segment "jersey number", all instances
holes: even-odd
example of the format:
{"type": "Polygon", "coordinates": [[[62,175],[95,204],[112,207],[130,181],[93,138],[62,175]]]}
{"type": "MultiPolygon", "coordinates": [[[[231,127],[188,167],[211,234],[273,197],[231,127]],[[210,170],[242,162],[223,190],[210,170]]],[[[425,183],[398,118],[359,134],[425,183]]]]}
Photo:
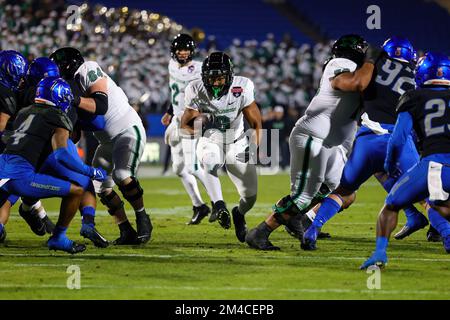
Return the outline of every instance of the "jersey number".
{"type": "Polygon", "coordinates": [[[99,77],[103,77],[103,74],[100,68],[97,68],[96,71],[92,70],[88,72],[87,76],[88,76],[90,82],[92,83],[96,81],[99,77]]]}
{"type": "Polygon", "coordinates": [[[385,64],[382,66],[382,70],[386,75],[378,75],[376,78],[376,82],[383,85],[390,87],[392,91],[396,92],[401,95],[406,92],[402,87],[404,83],[408,83],[413,86],[415,85],[415,81],[411,78],[407,77],[401,77],[397,78],[397,77],[402,69],[402,65],[400,63],[389,60],[386,60],[385,64]],[[391,67],[394,66],[394,69],[391,67]]]}
{"type": "Polygon", "coordinates": [[[17,145],[24,136],[26,136],[26,132],[30,127],[35,117],[35,115],[30,115],[15,131],[15,132],[11,137],[11,139],[13,139],[12,145],[17,145]]]}
{"type": "MultiPolygon", "coordinates": [[[[425,106],[425,110],[433,110],[437,107],[435,111],[430,113],[425,116],[424,122],[425,132],[427,137],[433,135],[444,133],[446,125],[442,125],[434,127],[432,125],[432,119],[439,118],[445,115],[445,111],[446,105],[445,101],[442,99],[432,99],[427,102],[425,106]]],[[[447,127],[450,131],[450,125],[447,125],[447,127]]],[[[450,108],[450,103],[449,106],[450,108]]]]}
{"type": "Polygon", "coordinates": [[[180,92],[178,85],[175,83],[171,86],[172,92],[172,105],[177,106],[178,106],[178,100],[177,102],[176,98],[180,92]]]}

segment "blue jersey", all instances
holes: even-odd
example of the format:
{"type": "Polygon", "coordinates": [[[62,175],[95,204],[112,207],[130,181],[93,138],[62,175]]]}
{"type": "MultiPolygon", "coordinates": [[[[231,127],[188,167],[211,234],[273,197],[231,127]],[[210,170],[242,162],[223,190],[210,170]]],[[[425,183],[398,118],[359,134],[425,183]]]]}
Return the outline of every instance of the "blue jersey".
{"type": "Polygon", "coordinates": [[[450,153],[450,90],[445,88],[439,89],[425,88],[407,92],[403,95],[400,100],[397,108],[399,113],[407,112],[411,117],[411,121],[418,138],[422,157],[426,157],[433,154],[450,153]]]}
{"type": "Polygon", "coordinates": [[[414,89],[415,84],[414,75],[412,67],[409,63],[401,62],[391,58],[385,54],[377,61],[371,82],[364,93],[364,110],[368,115],[370,120],[383,124],[387,124],[394,125],[396,121],[397,117],[395,108],[401,95],[407,91],[414,89]]]}

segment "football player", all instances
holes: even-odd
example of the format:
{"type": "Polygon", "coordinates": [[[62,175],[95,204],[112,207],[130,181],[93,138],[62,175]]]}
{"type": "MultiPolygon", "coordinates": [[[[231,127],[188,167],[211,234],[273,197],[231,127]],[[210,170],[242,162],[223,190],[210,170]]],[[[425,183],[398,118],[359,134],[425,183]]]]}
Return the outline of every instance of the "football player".
{"type": "Polygon", "coordinates": [[[36,168],[52,153],[58,163],[75,172],[101,181],[106,178],[106,173],[103,169],[90,167],[73,158],[67,150],[67,143],[73,125],[67,114],[72,107],[73,97],[69,84],[60,78],[48,77],[40,81],[37,88],[35,104],[21,110],[14,121],[14,132],[8,140],[4,153],[0,157],[0,167],[1,191],[0,204],[2,204],[10,194],[39,199],[51,197],[62,197],[60,215],[52,234],[47,243],[49,249],[65,251],[72,254],[84,251],[86,246],[74,242],[66,236],[67,229],[78,208],[84,188],[67,181],[37,172],[36,168]]]}
{"type": "Polygon", "coordinates": [[[389,141],[385,163],[385,170],[391,175],[397,170],[395,163],[396,156],[402,152],[403,147],[406,143],[412,128],[416,131],[421,147],[421,159],[413,168],[403,175],[394,185],[388,195],[378,218],[377,227],[376,247],[373,255],[362,264],[361,270],[373,265],[383,267],[388,261],[386,252],[390,235],[397,225],[398,211],[407,205],[427,198],[427,203],[440,213],[432,212],[428,217],[442,236],[445,250],[450,254],[450,227],[448,223],[440,223],[435,221],[436,215],[449,216],[450,212],[449,198],[450,186],[450,111],[448,107],[450,103],[450,62],[449,57],[441,53],[429,52],[417,63],[415,78],[417,89],[406,92],[400,99],[397,108],[398,116],[396,124],[389,141]]]}
{"type": "Polygon", "coordinates": [[[274,205],[272,214],[264,221],[247,234],[246,241],[249,246],[256,249],[269,250],[279,250],[279,247],[273,245],[269,240],[270,233],[281,225],[286,225],[291,218],[307,211],[319,199],[334,189],[337,185],[350,148],[355,134],[361,107],[361,94],[369,84],[374,66],[374,60],[365,61],[368,45],[364,39],[357,35],[345,35],[338,39],[332,46],[332,57],[326,63],[317,93],[310,103],[303,117],[299,119],[291,133],[289,141],[291,153],[290,165],[291,193],[281,199],[274,205]],[[352,91],[342,89],[349,85],[354,86],[352,91]]]}
{"type": "MultiPolygon", "coordinates": [[[[167,113],[163,116],[162,121],[164,125],[168,126],[165,133],[165,141],[171,148],[173,163],[172,167],[174,172],[179,176],[193,204],[193,217],[187,224],[199,224],[204,217],[208,216],[210,209],[203,201],[198,187],[196,177],[202,182],[211,198],[213,204],[223,198],[219,179],[205,171],[198,163],[194,155],[198,139],[182,139],[179,133],[181,120],[185,107],[184,103],[185,89],[190,81],[201,79],[201,62],[192,60],[195,53],[195,43],[192,37],[186,34],[178,34],[172,42],[171,49],[171,59],[168,66],[170,78],[171,105],[167,113]]],[[[215,220],[217,209],[211,216],[210,223],[215,220]]]]}
{"type": "Polygon", "coordinates": [[[95,61],[86,61],[77,49],[70,47],[63,47],[54,52],[49,56],[58,66],[62,77],[70,81],[75,81],[80,88],[81,96],[75,96],[75,106],[89,113],[97,115],[104,115],[105,125],[104,130],[93,132],[99,143],[93,161],[94,166],[102,165],[108,171],[108,178],[100,184],[96,184],[96,190],[103,204],[108,208],[108,212],[114,216],[120,231],[120,237],[113,242],[118,245],[146,243],[150,240],[153,227],[149,216],[146,212],[143,199],[144,192],[136,176],[137,171],[145,145],[146,133],[141,120],[137,113],[129,103],[127,97],[123,91],[101,68],[95,61]],[[128,220],[124,208],[124,204],[120,197],[112,188],[117,184],[123,196],[131,205],[135,211],[137,228],[137,233],[128,220]]]}
{"type": "MultiPolygon", "coordinates": [[[[26,73],[28,65],[24,56],[16,51],[10,50],[0,51],[0,153],[2,153],[6,145],[5,145],[4,141],[6,141],[4,135],[11,118],[17,113],[17,93],[21,84],[22,80],[26,73]]],[[[18,197],[14,195],[11,195],[0,208],[0,242],[4,241],[6,237],[6,233],[4,226],[8,220],[11,207],[17,202],[18,197]]]]}
{"type": "MultiPolygon", "coordinates": [[[[247,229],[244,215],[253,207],[257,197],[257,183],[256,162],[254,156],[261,139],[261,115],[254,98],[254,83],[246,77],[234,76],[232,62],[228,55],[222,52],[213,52],[202,63],[202,79],[190,82],[185,90],[185,110],[181,120],[181,128],[186,130],[190,134],[200,134],[200,130],[205,132],[200,138],[196,150],[196,154],[201,164],[208,172],[217,176],[217,171],[225,164],[229,176],[236,187],[240,197],[239,205],[233,208],[232,213],[236,236],[240,242],[244,242],[247,229]],[[253,130],[250,138],[244,131],[244,117],[253,130]],[[195,123],[200,123],[202,128],[194,130],[198,127],[195,123]]],[[[218,222],[225,230],[231,227],[230,215],[222,198],[214,204],[218,211],[218,222]]]]}
{"type": "MultiPolygon", "coordinates": [[[[382,47],[382,52],[376,63],[373,78],[364,95],[364,113],[361,118],[361,127],[357,133],[352,152],[344,168],[340,182],[339,187],[323,200],[313,221],[302,237],[302,250],[315,250],[317,237],[323,225],[344,207],[349,207],[355,199],[358,188],[373,175],[383,171],[388,141],[397,117],[395,110],[398,100],[403,93],[414,88],[414,79],[413,68],[414,50],[412,45],[407,39],[399,37],[393,37],[386,40],[382,47]]],[[[408,220],[404,228],[394,237],[401,239],[428,225],[427,219],[412,204],[404,208],[408,220]]],[[[405,172],[418,162],[419,156],[411,134],[406,142],[402,152],[396,160],[398,170],[398,174],[405,172]]],[[[397,177],[390,177],[381,183],[386,191],[390,191],[397,177]]],[[[340,88],[344,91],[355,89],[351,86],[340,88]]]]}
{"type": "MultiPolygon", "coordinates": [[[[82,217],[82,226],[80,231],[80,235],[91,240],[96,247],[107,247],[109,243],[95,228],[95,220],[96,200],[94,187],[92,181],[86,177],[74,173],[67,170],[55,160],[54,156],[50,155],[39,170],[39,172],[58,177],[83,186],[86,185],[86,190],[82,197],[80,205],[80,210],[82,217]]],[[[25,87],[23,91],[21,104],[25,106],[31,104],[34,100],[37,85],[42,78],[50,76],[54,76],[59,77],[59,71],[57,66],[53,61],[46,57],[40,57],[31,62],[25,78],[25,87]]],[[[69,140],[67,149],[75,159],[82,162],[78,154],[77,149],[74,143],[79,139],[81,128],[85,131],[90,131],[103,130],[104,126],[103,116],[99,115],[93,115],[82,111],[78,108],[70,108],[68,115],[74,125],[74,130],[69,140]]],[[[27,208],[22,208],[27,204],[31,207],[35,206],[35,199],[23,199],[23,203],[19,208],[19,213],[26,217],[34,212],[27,213],[27,208]]],[[[47,232],[51,233],[53,225],[47,217],[45,224],[47,232]]],[[[78,89],[72,82],[71,86],[72,92],[78,89]]]]}

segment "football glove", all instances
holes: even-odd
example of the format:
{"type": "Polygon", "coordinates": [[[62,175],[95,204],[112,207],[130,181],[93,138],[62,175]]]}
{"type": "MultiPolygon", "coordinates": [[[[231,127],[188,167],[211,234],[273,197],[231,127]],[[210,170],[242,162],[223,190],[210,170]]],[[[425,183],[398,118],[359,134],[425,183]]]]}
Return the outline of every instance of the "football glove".
{"type": "Polygon", "coordinates": [[[90,173],[90,177],[95,180],[101,182],[105,181],[107,177],[107,173],[104,169],[91,167],[90,173]]]}

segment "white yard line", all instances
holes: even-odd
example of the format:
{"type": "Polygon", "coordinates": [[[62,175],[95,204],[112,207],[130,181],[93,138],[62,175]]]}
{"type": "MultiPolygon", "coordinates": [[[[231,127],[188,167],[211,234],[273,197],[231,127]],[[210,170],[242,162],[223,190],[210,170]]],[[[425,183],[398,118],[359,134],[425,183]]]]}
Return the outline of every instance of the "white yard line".
{"type": "MultiPolygon", "coordinates": [[[[321,260],[355,260],[364,261],[368,257],[352,257],[330,256],[286,256],[275,254],[270,256],[261,254],[262,255],[239,257],[235,257],[236,259],[249,260],[256,260],[267,259],[274,260],[278,259],[321,260]]],[[[199,255],[191,255],[181,254],[167,255],[139,254],[135,253],[131,254],[111,253],[101,253],[97,254],[81,253],[80,255],[87,258],[96,258],[109,257],[126,258],[130,257],[143,258],[172,259],[182,258],[187,259],[193,259],[198,260],[199,255]]],[[[450,258],[414,258],[400,257],[402,258],[391,257],[390,261],[407,261],[430,262],[450,262],[450,258]]],[[[19,253],[0,253],[0,257],[48,257],[61,256],[59,255],[47,254],[19,253]]],[[[181,251],[200,252],[216,252],[220,249],[203,249],[199,248],[197,249],[184,249],[181,251]]],[[[226,259],[230,258],[231,254],[218,255],[212,255],[204,256],[204,258],[222,259],[226,259]]],[[[27,264],[21,264],[21,266],[25,266],[27,264]]],[[[59,266],[68,265],[66,264],[62,264],[59,266]]]]}
{"type": "MultiPolygon", "coordinates": [[[[167,290],[202,291],[254,291],[268,291],[272,292],[274,288],[252,287],[217,287],[219,286],[210,287],[200,286],[202,287],[186,286],[170,286],[148,285],[141,285],[137,286],[131,285],[122,286],[118,285],[89,285],[81,284],[81,289],[124,289],[147,290],[167,290]]],[[[369,293],[375,295],[398,294],[402,294],[406,295],[410,294],[425,295],[450,295],[449,291],[414,290],[361,290],[351,289],[329,288],[318,289],[298,288],[287,289],[283,288],[276,288],[277,292],[320,293],[369,293]]],[[[1,283],[0,288],[16,288],[32,289],[43,288],[56,288],[67,289],[66,285],[40,284],[15,284],[1,283]]]]}

